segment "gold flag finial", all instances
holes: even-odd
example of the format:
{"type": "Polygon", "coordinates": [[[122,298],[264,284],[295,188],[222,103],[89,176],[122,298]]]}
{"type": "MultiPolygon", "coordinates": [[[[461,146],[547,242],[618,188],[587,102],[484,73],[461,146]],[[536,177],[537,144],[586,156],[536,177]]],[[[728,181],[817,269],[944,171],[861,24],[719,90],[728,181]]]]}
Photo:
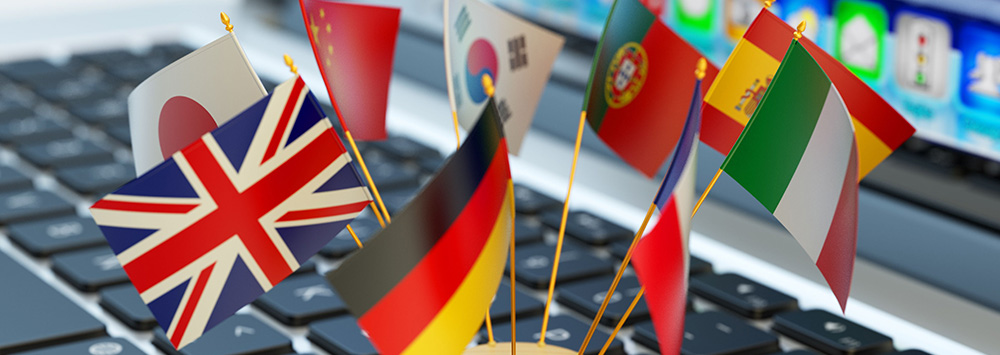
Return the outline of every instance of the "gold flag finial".
{"type": "Polygon", "coordinates": [[[798,25],[794,34],[794,38],[797,40],[801,38],[802,38],[802,33],[805,31],[806,27],[806,21],[802,20],[798,25]]]}
{"type": "Polygon", "coordinates": [[[298,73],[297,67],[294,63],[292,59],[288,54],[284,54],[284,59],[285,63],[289,68],[292,73],[297,75],[298,73]]]}
{"type": "Polygon", "coordinates": [[[702,80],[705,76],[706,74],[707,64],[707,60],[703,57],[702,57],[698,60],[697,64],[695,74],[698,80],[702,80]]]}
{"type": "Polygon", "coordinates": [[[220,17],[222,22],[225,26],[225,28],[228,32],[232,33],[233,31],[233,27],[234,27],[231,23],[229,16],[224,12],[220,12],[220,17]]]}
{"type": "Polygon", "coordinates": [[[481,80],[482,80],[482,84],[484,87],[488,96],[491,97],[494,95],[495,89],[494,85],[493,80],[488,74],[483,74],[481,80]]]}
{"type": "Polygon", "coordinates": [[[764,7],[765,9],[769,9],[773,4],[774,1],[772,0],[768,0],[764,1],[764,7]]]}

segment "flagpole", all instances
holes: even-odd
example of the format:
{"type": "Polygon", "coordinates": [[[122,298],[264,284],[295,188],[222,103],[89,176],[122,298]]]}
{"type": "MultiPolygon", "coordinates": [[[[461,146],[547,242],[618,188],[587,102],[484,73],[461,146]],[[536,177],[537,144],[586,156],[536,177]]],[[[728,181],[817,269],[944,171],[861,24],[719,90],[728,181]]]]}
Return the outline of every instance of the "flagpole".
{"type": "MultiPolygon", "coordinates": [[[[375,197],[375,201],[371,202],[372,209],[381,226],[385,228],[386,224],[391,223],[391,218],[387,210],[378,190],[360,153],[345,121],[333,94],[328,85],[328,95],[335,112],[356,158],[375,197]]],[[[310,23],[306,14],[303,0],[299,0],[300,7],[302,10],[303,18],[314,54],[318,55],[315,41],[312,32],[307,29],[310,23]]],[[[323,64],[318,62],[318,67],[325,83],[327,79],[323,64]]]]}
{"type": "Polygon", "coordinates": [[[516,231],[516,224],[515,222],[516,214],[514,190],[512,180],[508,180],[508,197],[510,200],[511,226],[510,243],[510,258],[509,263],[510,267],[509,278],[510,276],[511,300],[511,312],[510,316],[511,322],[511,355],[516,355],[516,346],[517,342],[516,335],[516,285],[515,270],[516,266],[515,259],[516,231]]]}
{"type": "MultiPolygon", "coordinates": [[[[624,271],[630,262],[632,254],[646,227],[656,207],[655,201],[650,206],[637,232],[634,237],[616,274],[609,289],[608,290],[597,313],[593,319],[589,330],[583,342],[578,351],[578,355],[582,355],[589,344],[598,324],[604,313],[622,277],[624,271]]],[[[703,57],[698,60],[696,66],[695,75],[698,80],[702,80],[705,75],[707,67],[707,60],[703,57]]]]}
{"type": "Polygon", "coordinates": [[[552,261],[553,265],[548,289],[546,305],[545,305],[542,325],[538,344],[541,348],[545,346],[545,336],[547,328],[556,279],[564,238],[568,214],[569,205],[568,205],[571,194],[581,144],[583,131],[586,120],[586,110],[582,110],[580,116],[576,138],[567,192],[563,207],[560,225],[554,257],[552,261]]]}
{"type": "Polygon", "coordinates": [[[456,111],[452,111],[452,115],[453,123],[455,134],[456,139],[457,147],[460,147],[461,143],[459,129],[459,125],[457,117],[457,113],[456,111]]]}
{"type": "MultiPolygon", "coordinates": [[[[495,347],[497,343],[496,343],[493,332],[490,311],[488,307],[486,314],[485,322],[486,324],[488,336],[488,346],[495,347]]],[[[489,75],[483,74],[481,77],[481,81],[489,98],[493,98],[495,90],[492,79],[489,75]]],[[[458,138],[458,133],[457,118],[455,122],[456,138],[458,138]]],[[[512,343],[517,340],[512,338],[512,343]]],[[[510,312],[514,312],[514,308],[512,308],[510,312]]],[[[512,220],[514,217],[512,214],[512,220]]],[[[453,118],[457,116],[453,116],[453,118]]],[[[460,148],[460,141],[459,146],[460,148]]]]}
{"type": "MultiPolygon", "coordinates": [[[[708,185],[701,195],[692,212],[692,219],[698,211],[708,194],[714,186],[724,169],[719,168],[708,185]]],[[[628,318],[631,311],[631,306],[622,317],[606,343],[599,354],[599,355],[603,355],[618,332],[628,318]]],[[[798,25],[793,35],[795,41],[801,38],[806,26],[806,21],[801,21],[798,25]]],[[[643,294],[645,290],[645,286],[642,286],[633,301],[633,306],[643,294]]],[[[767,2],[764,6],[769,6],[771,2],[767,2]]]]}
{"type": "MultiPolygon", "coordinates": [[[[285,63],[289,68],[289,69],[294,75],[298,76],[298,67],[294,63],[292,59],[288,54],[284,54],[283,58],[285,63]]],[[[352,227],[348,224],[346,228],[359,248],[363,248],[363,244],[357,236],[352,227]]],[[[232,31],[232,25],[229,24],[229,18],[223,11],[221,14],[223,23],[227,26],[227,30],[232,31]]]]}

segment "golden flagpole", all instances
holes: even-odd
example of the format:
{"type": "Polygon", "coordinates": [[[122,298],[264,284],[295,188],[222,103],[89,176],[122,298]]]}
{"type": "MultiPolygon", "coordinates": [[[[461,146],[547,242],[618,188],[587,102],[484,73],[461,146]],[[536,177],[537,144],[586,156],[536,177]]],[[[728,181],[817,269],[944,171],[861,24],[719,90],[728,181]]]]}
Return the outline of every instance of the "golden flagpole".
{"type": "MultiPolygon", "coordinates": [[[[486,313],[486,317],[485,321],[487,329],[488,337],[488,345],[491,347],[495,347],[497,343],[496,343],[493,332],[491,318],[489,308],[488,308],[486,313]]],[[[492,79],[489,75],[485,74],[481,75],[481,80],[484,87],[489,98],[493,98],[495,90],[492,79]]],[[[455,122],[456,124],[455,128],[456,130],[456,138],[458,138],[458,133],[457,118],[455,122]]],[[[516,339],[512,339],[512,342],[516,341],[516,339]]],[[[453,118],[454,116],[454,112],[453,110],[453,118]]],[[[514,312],[513,308],[511,311],[514,312]]],[[[512,215],[512,219],[514,218],[512,215]]],[[[460,148],[460,141],[459,146],[460,148]]]]}
{"type": "MultiPolygon", "coordinates": [[[[288,54],[284,54],[284,61],[294,75],[298,76],[298,68],[294,63],[292,59],[288,54]]],[[[363,244],[357,236],[350,224],[347,224],[346,228],[359,248],[363,248],[363,244]]],[[[227,25],[227,30],[231,31],[233,26],[228,24],[228,17],[223,11],[222,15],[223,23],[227,25]]]]}
{"type": "MultiPolygon", "coordinates": [[[[602,349],[599,353],[599,355],[603,355],[620,329],[628,318],[631,312],[633,306],[634,306],[645,291],[645,286],[643,286],[632,302],[632,306],[625,312],[602,349]]],[[[691,218],[693,219],[700,207],[715,184],[723,171],[721,167],[716,172],[711,181],[701,195],[692,212],[691,218]]],[[[802,37],[802,33],[806,27],[806,21],[801,21],[793,35],[796,41],[802,37]]],[[[764,6],[770,6],[770,0],[764,6]]]]}
{"type": "Polygon", "coordinates": [[[516,355],[516,346],[517,342],[516,335],[516,284],[515,271],[516,265],[515,260],[516,230],[516,226],[515,222],[516,214],[514,190],[512,180],[508,180],[508,197],[510,200],[511,225],[510,244],[510,259],[509,263],[510,267],[509,278],[510,276],[511,300],[511,311],[510,315],[511,323],[511,355],[516,355]]]}
{"type": "Polygon", "coordinates": [[[564,203],[558,235],[555,253],[552,263],[553,263],[546,303],[544,310],[543,320],[538,343],[539,347],[545,347],[545,341],[551,306],[558,269],[564,238],[568,214],[569,204],[581,144],[584,127],[586,120],[586,110],[583,110],[580,116],[574,149],[574,152],[566,197],[564,203]]]}

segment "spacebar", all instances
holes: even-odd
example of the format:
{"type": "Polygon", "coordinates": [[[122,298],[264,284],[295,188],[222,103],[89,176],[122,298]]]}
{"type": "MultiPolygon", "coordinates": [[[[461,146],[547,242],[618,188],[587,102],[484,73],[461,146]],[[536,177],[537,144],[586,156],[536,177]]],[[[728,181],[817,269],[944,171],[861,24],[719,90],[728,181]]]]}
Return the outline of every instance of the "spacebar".
{"type": "Polygon", "coordinates": [[[0,354],[7,354],[81,339],[106,335],[104,325],[91,315],[2,252],[0,252],[0,354]]]}

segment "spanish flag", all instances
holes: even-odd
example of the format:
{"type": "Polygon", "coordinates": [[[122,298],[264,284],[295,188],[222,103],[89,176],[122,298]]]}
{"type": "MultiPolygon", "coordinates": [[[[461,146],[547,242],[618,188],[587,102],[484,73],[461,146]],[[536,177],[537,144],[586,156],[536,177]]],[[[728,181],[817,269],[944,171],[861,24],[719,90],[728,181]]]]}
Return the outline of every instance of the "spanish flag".
{"type": "MultiPolygon", "coordinates": [[[[735,48],[705,96],[701,140],[721,153],[728,154],[769,86],[793,38],[794,29],[764,8],[756,18],[735,48]]],[[[876,93],[839,62],[804,36],[799,41],[820,66],[841,94],[853,121],[858,148],[859,181],[914,133],[914,128],[896,111],[876,93]]]]}
{"type": "Polygon", "coordinates": [[[502,277],[507,255],[512,221],[512,187],[506,142],[495,104],[491,98],[477,123],[462,146],[408,206],[403,209],[391,224],[337,269],[327,274],[328,279],[381,354],[458,354],[467,346],[479,329],[502,277]]]}

